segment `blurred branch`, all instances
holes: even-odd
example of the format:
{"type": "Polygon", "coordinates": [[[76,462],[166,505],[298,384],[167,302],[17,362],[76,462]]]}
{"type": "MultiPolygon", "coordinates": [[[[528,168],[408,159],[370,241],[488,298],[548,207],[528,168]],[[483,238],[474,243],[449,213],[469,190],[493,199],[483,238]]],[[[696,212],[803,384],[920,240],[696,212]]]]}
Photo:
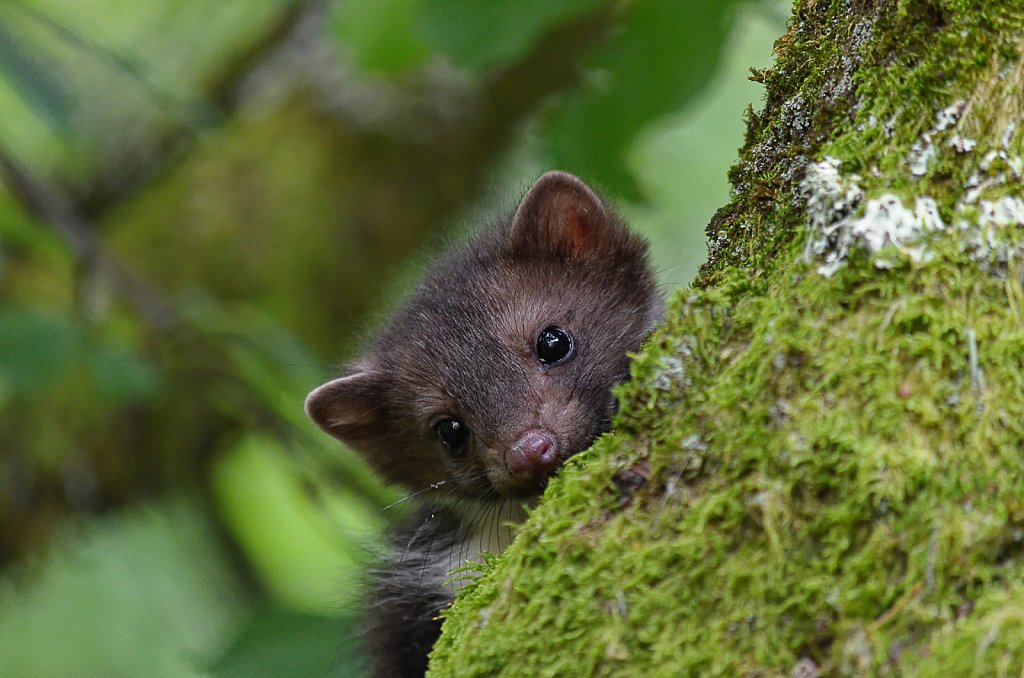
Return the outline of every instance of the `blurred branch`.
{"type": "Polygon", "coordinates": [[[79,213],[73,201],[58,188],[34,178],[10,156],[6,150],[0,147],[0,174],[15,196],[29,213],[52,227],[65,240],[76,257],[85,268],[101,275],[118,295],[125,299],[152,328],[165,332],[178,325],[180,320],[174,307],[153,286],[129,270],[107,251],[96,235],[95,226],[79,213]]]}
{"type": "Polygon", "coordinates": [[[85,37],[46,14],[19,1],[17,5],[34,19],[48,27],[65,42],[99,58],[139,82],[149,97],[181,124],[168,127],[146,163],[141,166],[125,165],[113,180],[96,181],[85,189],[78,202],[83,214],[98,215],[144,188],[152,178],[167,170],[174,162],[183,158],[199,139],[198,133],[207,127],[218,125],[229,119],[237,103],[235,95],[237,87],[259,64],[266,55],[290,39],[294,31],[304,18],[327,4],[328,0],[292,0],[287,2],[274,21],[258,39],[245,46],[202,84],[198,101],[189,101],[161,86],[161,75],[152,71],[146,63],[118,53],[85,37]]]}
{"type": "Polygon", "coordinates": [[[259,65],[269,54],[292,39],[295,32],[310,15],[324,12],[332,0],[291,0],[272,26],[257,40],[238,53],[223,66],[209,79],[206,90],[207,99],[221,111],[232,111],[237,105],[237,88],[259,65]]]}

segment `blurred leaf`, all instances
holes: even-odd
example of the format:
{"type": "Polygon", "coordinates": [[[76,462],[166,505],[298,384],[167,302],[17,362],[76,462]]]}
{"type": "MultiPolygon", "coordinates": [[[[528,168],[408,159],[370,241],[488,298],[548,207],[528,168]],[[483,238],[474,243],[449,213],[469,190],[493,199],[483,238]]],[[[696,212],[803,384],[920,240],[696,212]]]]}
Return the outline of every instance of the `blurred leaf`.
{"type": "Polygon", "coordinates": [[[21,395],[31,395],[44,391],[74,366],[80,358],[83,344],[83,333],[80,327],[70,319],[50,310],[38,309],[0,308],[0,381],[10,393],[21,395]]]}
{"type": "Polygon", "coordinates": [[[113,405],[134,404],[150,400],[156,395],[161,381],[161,375],[154,365],[144,358],[120,346],[110,343],[103,343],[93,348],[89,357],[89,362],[99,395],[113,405]]]}
{"type": "Polygon", "coordinates": [[[631,3],[621,32],[610,46],[597,52],[592,65],[596,70],[595,78],[581,92],[566,102],[548,122],[545,134],[548,151],[554,166],[578,173],[620,197],[637,197],[636,187],[626,167],[626,154],[636,137],[651,120],[680,108],[704,86],[717,66],[733,14],[734,0],[645,0],[631,3]]]}
{"type": "Polygon", "coordinates": [[[160,374],[154,365],[141,356],[107,339],[89,339],[84,329],[72,318],[51,309],[0,307],[0,384],[9,395],[34,396],[43,393],[84,361],[89,368],[89,388],[92,393],[113,405],[131,404],[150,399],[155,395],[160,382],[160,374]]]}
{"type": "Polygon", "coordinates": [[[204,330],[206,340],[216,345],[230,361],[231,372],[259,397],[263,404],[282,419],[303,428],[309,424],[301,407],[305,394],[319,376],[318,361],[309,350],[290,333],[264,314],[254,311],[248,312],[242,307],[230,312],[215,299],[200,290],[194,290],[182,298],[179,308],[193,325],[204,330]]]}
{"type": "Polygon", "coordinates": [[[289,11],[292,0],[222,0],[213,4],[204,0],[162,0],[127,3],[116,0],[22,0],[0,3],[0,98],[0,138],[13,156],[44,177],[55,176],[76,189],[96,189],[96,179],[134,180],[132,171],[164,154],[172,132],[180,133],[213,117],[208,98],[233,74],[249,50],[275,31],[289,11]],[[40,121],[44,108],[48,117],[61,116],[67,124],[60,135],[40,121]]]}
{"type": "Polygon", "coordinates": [[[339,525],[325,508],[316,502],[289,461],[282,446],[270,438],[252,436],[243,440],[225,453],[212,469],[212,487],[223,519],[263,581],[279,600],[294,609],[320,613],[337,613],[344,598],[358,582],[358,574],[369,559],[371,538],[381,527],[379,517],[360,501],[352,497],[344,510],[347,524],[339,525]]]}
{"type": "Polygon", "coordinates": [[[788,6],[781,2],[747,3],[739,7],[718,68],[711,81],[683,110],[652,123],[638,137],[629,152],[629,168],[639,184],[644,200],[642,204],[620,206],[631,224],[641,230],[649,240],[655,266],[661,280],[673,286],[685,285],[691,280],[707,254],[705,227],[717,209],[729,200],[728,168],[736,160],[736,149],[741,145],[744,127],[743,113],[747,106],[758,108],[764,87],[748,79],[750,67],[768,67],[773,61],[773,41],[785,31],[788,6]]]}
{"type": "Polygon", "coordinates": [[[37,221],[27,216],[21,207],[2,185],[0,185],[0,246],[11,246],[24,248],[43,255],[52,260],[65,261],[71,258],[70,250],[65,242],[53,230],[42,225],[37,221]]]}
{"type": "Polygon", "coordinates": [[[26,44],[10,29],[11,22],[0,22],[0,71],[36,112],[40,116],[56,127],[66,127],[70,119],[71,100],[63,84],[58,78],[58,73],[38,60],[38,55],[33,55],[26,44]]]}
{"type": "Polygon", "coordinates": [[[603,5],[604,0],[519,0],[515,2],[496,2],[492,0],[421,0],[419,24],[424,35],[435,51],[445,54],[461,67],[480,73],[515,60],[529,51],[539,38],[551,28],[603,5]]]}
{"type": "Polygon", "coordinates": [[[211,668],[212,675],[221,678],[247,678],[258,675],[262,678],[329,677],[346,678],[363,675],[365,669],[358,660],[353,635],[353,628],[359,622],[353,613],[338,617],[322,617],[275,608],[259,614],[243,631],[224,655],[211,668]]]}
{"type": "MultiPolygon", "coordinates": [[[[256,397],[261,405],[302,434],[304,456],[322,465],[317,469],[321,476],[326,468],[343,478],[353,491],[381,506],[396,500],[393,491],[386,489],[363,461],[352,452],[321,432],[307,419],[302,406],[306,394],[326,378],[320,362],[302,342],[266,314],[245,306],[235,307],[231,313],[214,299],[203,293],[195,291],[184,297],[179,308],[195,326],[203,329],[206,340],[214,344],[226,357],[230,374],[244,386],[247,398],[256,397]]],[[[210,408],[223,408],[226,415],[239,417],[238,407],[251,407],[251,399],[240,402],[225,397],[210,403],[210,408]]]]}
{"type": "Polygon", "coordinates": [[[353,58],[357,66],[366,72],[393,75],[413,69],[423,63],[431,52],[415,30],[414,18],[419,0],[375,0],[371,2],[341,2],[335,3],[330,23],[334,35],[353,58]]]}
{"type": "Polygon", "coordinates": [[[196,670],[202,661],[220,653],[247,613],[247,603],[213,529],[194,502],[180,500],[87,523],[77,535],[65,534],[39,572],[26,570],[0,580],[0,665],[4,676],[123,676],[182,677],[203,675],[196,670]]]}

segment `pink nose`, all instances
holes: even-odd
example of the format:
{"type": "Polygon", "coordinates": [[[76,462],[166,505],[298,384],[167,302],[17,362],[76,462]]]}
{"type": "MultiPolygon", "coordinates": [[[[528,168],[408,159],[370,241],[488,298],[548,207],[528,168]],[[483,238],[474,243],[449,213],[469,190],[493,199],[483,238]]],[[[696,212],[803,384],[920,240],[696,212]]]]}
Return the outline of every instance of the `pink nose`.
{"type": "Polygon", "coordinates": [[[541,430],[532,430],[523,434],[513,445],[509,454],[509,468],[513,475],[522,480],[546,478],[556,467],[558,462],[557,445],[551,434],[541,430]]]}

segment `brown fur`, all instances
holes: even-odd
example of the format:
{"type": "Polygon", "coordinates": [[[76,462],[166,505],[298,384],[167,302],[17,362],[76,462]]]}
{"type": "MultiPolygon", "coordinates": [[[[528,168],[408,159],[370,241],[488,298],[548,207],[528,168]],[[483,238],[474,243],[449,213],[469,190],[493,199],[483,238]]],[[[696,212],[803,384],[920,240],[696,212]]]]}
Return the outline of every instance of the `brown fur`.
{"type": "Polygon", "coordinates": [[[417,491],[435,488],[421,495],[427,508],[397,537],[406,554],[391,560],[386,581],[377,580],[371,644],[378,675],[418,675],[425,665],[426,651],[406,652],[394,628],[408,628],[408,639],[436,638],[437,623],[423,618],[422,602],[432,609],[453,595],[441,587],[452,560],[445,555],[473,541],[482,528],[480,500],[496,505],[528,500],[542,492],[547,478],[518,476],[509,469],[508,450],[526,431],[543,430],[555,443],[559,462],[589,446],[596,436],[608,429],[616,405],[609,389],[629,376],[627,353],[638,349],[662,310],[643,240],[633,234],[587,186],[571,175],[554,172],[543,175],[530,189],[513,215],[438,262],[345,376],[324,385],[309,395],[306,412],[325,430],[358,449],[383,477],[417,491]],[[571,334],[576,352],[562,364],[542,365],[535,351],[539,332],[553,325],[571,334]],[[471,431],[465,447],[456,453],[442,446],[434,427],[444,418],[456,418],[471,431]],[[420,628],[406,619],[408,611],[419,609],[420,628]],[[443,510],[430,509],[431,502],[444,504],[443,510]]]}

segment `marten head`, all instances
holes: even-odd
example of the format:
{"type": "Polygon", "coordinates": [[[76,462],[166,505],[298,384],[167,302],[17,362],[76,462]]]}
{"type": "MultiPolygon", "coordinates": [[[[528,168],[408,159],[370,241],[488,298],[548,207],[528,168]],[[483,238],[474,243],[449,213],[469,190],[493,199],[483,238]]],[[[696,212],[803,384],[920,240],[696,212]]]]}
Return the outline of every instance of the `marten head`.
{"type": "Polygon", "coordinates": [[[646,243],[630,231],[581,180],[567,173],[549,172],[528,190],[512,217],[437,263],[346,375],[317,388],[307,397],[306,412],[320,427],[361,452],[384,477],[419,491],[439,482],[474,497],[525,497],[537,494],[564,460],[589,446],[608,427],[616,405],[610,387],[628,377],[627,353],[638,349],[660,313],[661,301],[650,269],[646,243]]]}

